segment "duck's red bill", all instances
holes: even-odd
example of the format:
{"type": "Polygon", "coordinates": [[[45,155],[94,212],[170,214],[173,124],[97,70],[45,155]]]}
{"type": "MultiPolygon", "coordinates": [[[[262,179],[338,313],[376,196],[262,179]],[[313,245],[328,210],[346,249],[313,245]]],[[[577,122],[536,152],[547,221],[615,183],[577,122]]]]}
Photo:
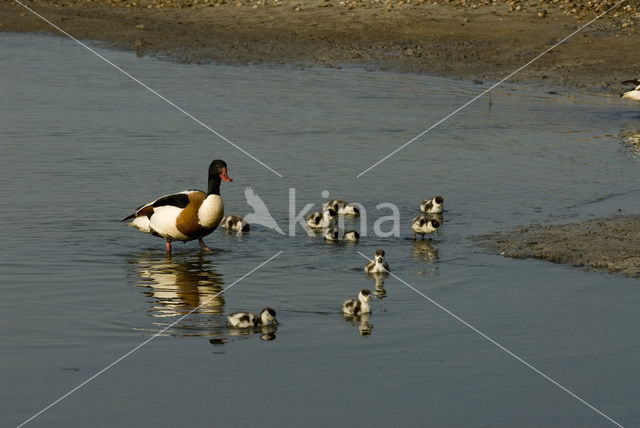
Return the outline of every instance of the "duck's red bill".
{"type": "Polygon", "coordinates": [[[221,173],[220,176],[221,179],[226,182],[230,182],[233,181],[227,174],[226,168],[223,168],[221,173]]]}

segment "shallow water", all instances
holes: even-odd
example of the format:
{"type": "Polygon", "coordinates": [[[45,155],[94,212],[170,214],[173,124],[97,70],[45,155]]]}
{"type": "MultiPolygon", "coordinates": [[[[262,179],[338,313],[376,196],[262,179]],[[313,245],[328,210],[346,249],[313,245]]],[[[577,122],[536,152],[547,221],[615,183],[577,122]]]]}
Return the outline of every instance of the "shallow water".
{"type": "Polygon", "coordinates": [[[213,424],[225,426],[339,425],[504,426],[604,426],[612,423],[392,277],[383,280],[370,320],[348,321],[338,313],[341,301],[377,284],[362,273],[363,257],[383,246],[392,269],[399,277],[623,425],[638,425],[640,288],[637,280],[535,261],[502,259],[474,247],[469,236],[522,224],[564,222],[638,210],[640,172],[637,154],[619,135],[639,129],[638,108],[612,97],[552,95],[533,87],[512,86],[480,100],[357,180],[356,175],[484,89],[469,82],[411,75],[344,70],[180,65],[97,48],[100,52],[285,176],[281,179],[71,41],[47,36],[0,34],[0,150],[3,235],[0,296],[0,418],[3,426],[17,425],[158,332],[168,330],[31,422],[41,426],[213,424]],[[119,221],[139,205],[168,192],[206,187],[206,168],[212,158],[226,159],[233,182],[221,185],[227,213],[250,213],[243,190],[250,185],[283,229],[287,230],[289,188],[295,188],[297,213],[308,202],[320,207],[322,190],[367,207],[369,235],[356,245],[328,245],[297,230],[296,237],[287,237],[258,226],[242,238],[216,231],[204,240],[216,251],[201,255],[196,243],[175,244],[172,260],[165,260],[163,241],[123,226],[119,221]],[[431,242],[411,242],[408,225],[422,199],[438,194],[445,196],[444,226],[431,242]],[[225,327],[225,314],[238,310],[258,310],[266,305],[276,308],[280,324],[277,329],[240,334],[225,327]],[[391,213],[376,204],[393,201],[401,213],[401,237],[373,237],[373,222],[391,213]],[[279,251],[283,253],[240,282],[234,282],[279,251]]]}

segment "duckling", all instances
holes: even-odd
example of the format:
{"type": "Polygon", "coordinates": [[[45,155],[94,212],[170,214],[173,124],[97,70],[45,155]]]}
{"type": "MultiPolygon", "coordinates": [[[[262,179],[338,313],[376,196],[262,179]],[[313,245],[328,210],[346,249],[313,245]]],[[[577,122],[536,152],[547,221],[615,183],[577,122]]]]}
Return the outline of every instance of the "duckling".
{"type": "Polygon", "coordinates": [[[420,209],[423,214],[438,214],[443,212],[443,203],[444,201],[442,196],[436,196],[432,198],[424,200],[420,205],[420,209]]]}
{"type": "Polygon", "coordinates": [[[358,232],[354,230],[346,230],[343,237],[344,241],[351,242],[356,242],[359,240],[359,236],[360,236],[358,232]]]}
{"type": "Polygon", "coordinates": [[[356,217],[360,215],[360,209],[354,204],[347,204],[343,209],[341,213],[342,214],[349,217],[356,217]]]}
{"type": "Polygon", "coordinates": [[[388,263],[384,259],[385,251],[381,249],[378,249],[375,254],[373,261],[367,262],[364,269],[365,273],[371,274],[389,272],[390,270],[388,263]]]}
{"type": "Polygon", "coordinates": [[[266,307],[261,311],[259,316],[249,312],[237,312],[228,315],[228,322],[231,327],[244,328],[257,327],[269,325],[273,325],[278,323],[275,317],[276,315],[276,311],[270,307],[266,307]]]}
{"type": "Polygon", "coordinates": [[[338,227],[334,226],[325,230],[323,237],[326,241],[335,242],[339,241],[339,231],[338,227]]]}
{"type": "Polygon", "coordinates": [[[332,209],[338,213],[343,215],[352,217],[356,217],[360,215],[360,209],[354,204],[350,204],[346,201],[341,199],[333,199],[323,205],[323,210],[332,209]]]}
{"type": "Polygon", "coordinates": [[[323,210],[332,209],[338,213],[347,205],[348,205],[348,202],[344,200],[340,199],[333,199],[323,204],[323,210]]]}
{"type": "Polygon", "coordinates": [[[412,220],[411,229],[413,233],[413,240],[416,240],[416,234],[420,234],[424,241],[424,235],[432,233],[440,227],[440,223],[434,219],[430,219],[424,215],[415,218],[412,220]]]}
{"type": "Polygon", "coordinates": [[[348,242],[357,242],[359,239],[359,234],[356,230],[351,230],[341,231],[337,226],[333,226],[325,230],[323,236],[326,241],[335,242],[342,240],[348,242]]]}
{"type": "Polygon", "coordinates": [[[324,228],[329,227],[337,215],[337,212],[330,208],[321,212],[316,212],[311,214],[306,218],[307,224],[310,228],[315,229],[320,229],[324,228]]]}
{"type": "Polygon", "coordinates": [[[369,313],[371,312],[368,302],[370,298],[371,294],[370,290],[366,289],[362,289],[359,294],[357,299],[350,299],[345,301],[342,305],[341,309],[343,314],[352,315],[357,315],[369,313]]]}
{"type": "Polygon", "coordinates": [[[247,222],[246,224],[243,219],[234,215],[230,215],[223,218],[221,222],[221,227],[229,230],[235,232],[247,232],[250,230],[250,226],[247,222]]]}

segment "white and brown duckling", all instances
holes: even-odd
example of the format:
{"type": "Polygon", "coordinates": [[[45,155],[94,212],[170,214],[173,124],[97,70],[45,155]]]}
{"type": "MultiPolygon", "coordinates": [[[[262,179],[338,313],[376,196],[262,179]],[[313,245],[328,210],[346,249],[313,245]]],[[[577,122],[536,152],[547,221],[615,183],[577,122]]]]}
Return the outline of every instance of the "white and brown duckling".
{"type": "Polygon", "coordinates": [[[333,199],[323,205],[323,210],[330,208],[338,213],[346,216],[355,217],[360,215],[360,209],[354,204],[350,204],[346,201],[341,199],[333,199]]]}
{"type": "Polygon", "coordinates": [[[227,166],[224,161],[219,159],[211,162],[208,173],[208,191],[188,190],[163,196],[136,209],[135,212],[121,221],[132,220],[128,225],[135,227],[143,232],[162,237],[166,239],[166,251],[169,256],[171,252],[171,242],[176,241],[188,241],[197,239],[201,248],[205,251],[212,251],[203,243],[202,238],[208,235],[216,229],[224,215],[224,208],[222,199],[220,195],[220,181],[232,182],[227,173],[227,166]]]}
{"type": "Polygon", "coordinates": [[[366,289],[362,289],[359,294],[357,299],[351,299],[344,301],[341,307],[342,313],[348,315],[358,315],[367,313],[371,313],[370,307],[368,302],[371,296],[370,290],[366,289]]]}
{"type": "Polygon", "coordinates": [[[333,226],[325,230],[323,236],[326,241],[333,242],[341,241],[352,242],[357,242],[360,236],[358,232],[354,230],[349,230],[341,231],[337,226],[333,226]]]}
{"type": "Polygon", "coordinates": [[[374,260],[367,262],[364,269],[365,273],[371,274],[389,272],[390,270],[388,263],[384,260],[385,250],[379,249],[375,252],[374,260]]]}
{"type": "Polygon", "coordinates": [[[429,234],[435,231],[440,227],[440,223],[436,219],[432,219],[427,217],[423,215],[413,219],[411,225],[411,229],[413,233],[413,240],[416,240],[416,234],[421,235],[423,240],[426,234],[429,234]]]}
{"type": "Polygon", "coordinates": [[[343,237],[343,240],[347,242],[357,242],[359,239],[360,235],[357,231],[349,229],[350,230],[345,230],[343,237]]]}
{"type": "Polygon", "coordinates": [[[429,199],[424,200],[420,205],[420,209],[423,214],[439,214],[443,212],[443,203],[444,201],[442,196],[436,196],[429,199]]]}
{"type": "Polygon", "coordinates": [[[311,214],[306,218],[307,224],[310,228],[315,229],[320,229],[329,227],[335,219],[337,215],[337,212],[330,208],[321,212],[316,212],[311,214]]]}
{"type": "Polygon", "coordinates": [[[622,96],[622,98],[628,98],[634,100],[640,101],[640,79],[631,79],[633,80],[628,80],[621,83],[624,84],[630,84],[637,85],[634,90],[629,91],[625,92],[622,96]]]}
{"type": "Polygon", "coordinates": [[[251,229],[249,223],[245,223],[241,217],[233,215],[230,215],[223,218],[220,224],[221,227],[230,231],[237,232],[247,232],[251,229]]]}
{"type": "Polygon", "coordinates": [[[270,307],[266,307],[261,311],[259,316],[249,312],[238,312],[227,315],[228,321],[230,326],[240,328],[249,328],[272,325],[277,324],[276,315],[276,311],[270,307]]]}

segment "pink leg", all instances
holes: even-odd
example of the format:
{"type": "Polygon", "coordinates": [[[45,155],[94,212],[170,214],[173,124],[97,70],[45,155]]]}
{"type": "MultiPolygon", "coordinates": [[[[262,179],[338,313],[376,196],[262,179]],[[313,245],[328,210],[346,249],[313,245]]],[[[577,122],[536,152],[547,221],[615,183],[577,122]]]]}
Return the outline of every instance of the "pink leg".
{"type": "Polygon", "coordinates": [[[168,256],[171,254],[171,242],[167,241],[166,244],[165,249],[166,247],[166,252],[168,256]]]}
{"type": "Polygon", "coordinates": [[[202,250],[206,252],[212,252],[212,251],[203,241],[201,237],[200,239],[199,237],[198,242],[202,250]]]}

